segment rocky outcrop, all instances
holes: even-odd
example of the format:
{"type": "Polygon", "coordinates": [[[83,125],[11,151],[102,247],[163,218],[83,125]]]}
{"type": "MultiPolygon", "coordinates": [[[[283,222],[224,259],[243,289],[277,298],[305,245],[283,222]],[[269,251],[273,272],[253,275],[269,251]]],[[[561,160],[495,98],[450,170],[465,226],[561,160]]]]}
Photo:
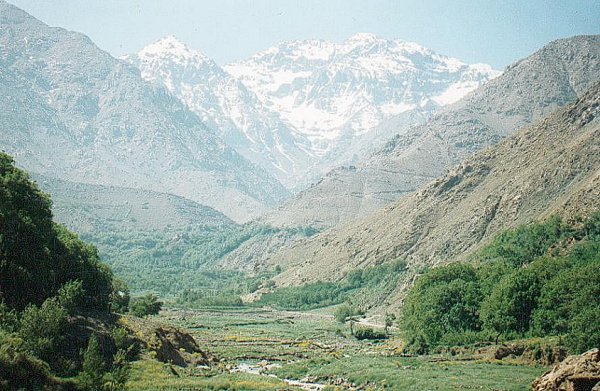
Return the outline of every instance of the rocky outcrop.
{"type": "Polygon", "coordinates": [[[142,347],[148,350],[159,361],[172,364],[183,367],[190,365],[196,366],[203,365],[208,365],[216,359],[200,348],[192,336],[182,330],[170,325],[156,323],[147,319],[142,319],[130,316],[121,317],[120,323],[125,327],[134,335],[142,347]]]}
{"type": "Polygon", "coordinates": [[[532,387],[532,391],[587,391],[600,389],[600,351],[596,348],[582,354],[568,357],[533,382],[532,387]]]}

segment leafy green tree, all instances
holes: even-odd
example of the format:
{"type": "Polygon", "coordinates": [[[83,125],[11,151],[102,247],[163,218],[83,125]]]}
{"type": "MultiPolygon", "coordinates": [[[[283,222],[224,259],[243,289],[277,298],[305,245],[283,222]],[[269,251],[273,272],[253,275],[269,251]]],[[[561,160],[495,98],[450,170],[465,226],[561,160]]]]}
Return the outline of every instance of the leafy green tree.
{"type": "Polygon", "coordinates": [[[8,308],[8,306],[2,301],[0,301],[0,331],[11,332],[16,332],[19,327],[19,320],[17,311],[13,309],[8,308]]]}
{"type": "Polygon", "coordinates": [[[467,331],[476,331],[480,329],[478,314],[481,297],[476,271],[473,266],[462,264],[453,264],[431,269],[417,279],[414,287],[409,291],[401,312],[400,323],[403,330],[407,335],[409,342],[415,343],[420,340],[424,345],[431,346],[438,344],[446,334],[467,331]]]}
{"type": "Polygon", "coordinates": [[[57,295],[57,299],[60,305],[64,307],[69,314],[74,314],[79,311],[83,309],[84,305],[84,299],[85,293],[83,289],[82,282],[79,280],[73,280],[66,283],[60,288],[57,295]]]}
{"type": "Polygon", "coordinates": [[[388,329],[393,326],[394,321],[396,320],[396,316],[392,313],[386,313],[385,316],[384,323],[385,321],[385,326],[384,330],[386,335],[388,334],[388,329]]]}
{"type": "Polygon", "coordinates": [[[82,371],[79,375],[80,382],[89,390],[102,390],[103,386],[103,377],[107,369],[106,363],[96,334],[91,334],[87,347],[83,354],[83,358],[82,371]]]}
{"type": "Polygon", "coordinates": [[[534,314],[534,329],[538,335],[566,335],[565,344],[577,353],[600,345],[600,328],[597,318],[600,305],[600,253],[595,261],[582,267],[574,267],[567,271],[558,274],[543,287],[539,299],[539,305],[534,314]]]}
{"type": "Polygon", "coordinates": [[[5,390],[44,390],[77,389],[71,381],[59,381],[51,376],[48,365],[40,359],[33,356],[24,349],[24,341],[17,335],[13,333],[7,333],[0,330],[0,389],[5,390]]]}
{"type": "Polygon", "coordinates": [[[121,313],[127,312],[129,308],[130,298],[130,292],[128,287],[126,283],[122,280],[118,278],[113,278],[112,291],[110,297],[111,306],[113,311],[121,313]]]}
{"type": "Polygon", "coordinates": [[[56,225],[55,230],[57,240],[53,241],[53,245],[51,250],[54,258],[55,270],[62,272],[61,281],[65,281],[78,280],[82,282],[82,287],[85,293],[83,301],[86,308],[99,310],[108,311],[110,296],[112,292],[113,278],[112,272],[108,266],[100,262],[98,252],[96,248],[80,240],[77,235],[69,231],[64,226],[56,225]]]}
{"type": "Polygon", "coordinates": [[[551,245],[557,242],[562,238],[572,233],[572,228],[561,221],[560,217],[554,216],[545,222],[532,224],[505,231],[495,237],[490,245],[478,252],[475,258],[485,262],[502,260],[516,266],[520,266],[531,262],[538,257],[544,255],[551,245]]]}
{"type": "Polygon", "coordinates": [[[46,299],[55,295],[61,286],[72,280],[80,280],[85,294],[83,303],[88,308],[102,309],[106,310],[112,283],[112,273],[106,265],[100,263],[96,248],[84,243],[74,234],[63,227],[52,222],[51,202],[48,196],[39,190],[26,173],[15,167],[12,158],[0,152],[0,298],[11,308],[21,310],[29,304],[39,305],[46,299]]]}
{"type": "Polygon", "coordinates": [[[53,287],[53,275],[49,271],[51,261],[47,255],[47,246],[53,235],[52,225],[51,202],[48,196],[39,190],[37,186],[30,180],[29,175],[15,167],[12,158],[4,153],[0,153],[0,300],[4,300],[8,307],[22,309],[29,303],[41,304],[53,287]],[[36,289],[26,289],[35,285],[36,289]]]}
{"type": "Polygon", "coordinates": [[[39,307],[32,304],[28,305],[22,313],[20,321],[20,325],[18,333],[24,341],[27,351],[32,354],[48,362],[52,361],[59,350],[60,345],[63,339],[68,314],[66,309],[60,304],[57,298],[49,298],[39,307]]]}
{"type": "Polygon", "coordinates": [[[359,316],[365,313],[356,307],[346,303],[344,303],[336,308],[334,315],[335,320],[340,323],[344,323],[351,318],[359,316]]]}
{"type": "Polygon", "coordinates": [[[110,371],[104,374],[103,379],[104,379],[104,383],[110,391],[124,390],[127,380],[129,379],[131,367],[130,363],[127,360],[127,350],[119,349],[114,355],[110,371]]]}
{"type": "Polygon", "coordinates": [[[139,317],[143,317],[147,315],[152,315],[157,314],[160,312],[163,303],[158,300],[157,295],[149,294],[144,296],[133,299],[130,308],[130,312],[134,315],[139,317]]]}
{"type": "Polygon", "coordinates": [[[481,318],[485,328],[496,333],[496,340],[503,334],[516,333],[523,335],[530,330],[533,320],[532,316],[538,305],[538,301],[545,284],[557,275],[569,267],[569,261],[562,258],[541,257],[526,267],[519,268],[503,277],[490,294],[483,302],[481,308],[481,318]]]}

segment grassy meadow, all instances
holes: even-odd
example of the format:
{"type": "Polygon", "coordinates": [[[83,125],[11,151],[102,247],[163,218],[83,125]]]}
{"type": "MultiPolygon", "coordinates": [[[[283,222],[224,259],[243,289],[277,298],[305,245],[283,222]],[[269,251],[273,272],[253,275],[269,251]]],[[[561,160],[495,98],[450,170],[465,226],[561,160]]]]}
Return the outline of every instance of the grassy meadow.
{"type": "Polygon", "coordinates": [[[380,341],[358,341],[351,335],[349,326],[334,321],[331,308],[302,312],[244,308],[228,309],[199,309],[195,310],[167,309],[161,313],[160,320],[179,326],[189,331],[196,339],[201,347],[219,359],[218,364],[210,367],[190,368],[179,368],[147,359],[139,360],[133,364],[131,377],[127,385],[131,390],[176,390],[180,389],[215,390],[293,390],[310,389],[333,390],[358,389],[423,390],[475,389],[486,390],[528,390],[533,379],[546,371],[546,367],[532,365],[513,359],[496,360],[483,354],[453,356],[449,354],[408,357],[401,354],[402,342],[393,328],[388,339],[380,341]]]}

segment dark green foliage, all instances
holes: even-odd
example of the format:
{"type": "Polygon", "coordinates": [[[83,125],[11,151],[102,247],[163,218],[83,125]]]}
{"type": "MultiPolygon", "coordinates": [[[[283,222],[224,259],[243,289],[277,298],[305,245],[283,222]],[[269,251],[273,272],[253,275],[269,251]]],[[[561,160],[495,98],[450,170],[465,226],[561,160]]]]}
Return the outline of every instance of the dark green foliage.
{"type": "Polygon", "coordinates": [[[62,274],[61,281],[80,280],[85,293],[83,303],[87,309],[94,309],[104,311],[108,311],[108,306],[110,295],[112,291],[112,272],[108,266],[100,262],[97,249],[94,247],[82,241],[75,235],[62,226],[56,224],[55,229],[58,241],[58,245],[55,249],[57,260],[56,264],[61,265],[59,270],[62,274]]]}
{"type": "Polygon", "coordinates": [[[111,334],[112,339],[111,349],[102,346],[101,339],[96,334],[92,334],[89,339],[87,348],[83,351],[83,357],[82,370],[78,376],[79,383],[87,390],[123,390],[130,373],[130,365],[128,360],[134,358],[132,354],[136,347],[124,328],[115,328],[111,334]],[[111,351],[113,343],[116,350],[111,351]]]}
{"type": "Polygon", "coordinates": [[[131,369],[131,365],[128,361],[128,355],[126,350],[120,349],[115,354],[112,361],[111,370],[104,375],[105,384],[111,391],[116,390],[125,390],[125,385],[129,377],[131,369]]]}
{"type": "Polygon", "coordinates": [[[554,217],[545,222],[522,226],[513,230],[508,230],[495,237],[491,244],[485,247],[476,257],[482,262],[503,260],[516,267],[532,262],[536,258],[545,254],[551,246],[572,233],[572,228],[563,223],[559,217],[554,217]]]}
{"type": "Polygon", "coordinates": [[[598,320],[598,309],[600,309],[600,252],[597,256],[597,261],[582,267],[574,267],[565,272],[558,274],[543,287],[539,299],[539,306],[534,316],[534,330],[538,335],[553,334],[566,334],[565,343],[575,351],[582,351],[592,347],[600,347],[600,328],[598,320]]]}
{"type": "Polygon", "coordinates": [[[569,266],[565,260],[560,258],[551,258],[541,257],[523,269],[519,268],[503,276],[492,291],[481,303],[481,318],[485,327],[500,335],[512,332],[523,335],[531,329],[532,316],[538,305],[538,299],[544,285],[551,279],[569,266]]]}
{"type": "Polygon", "coordinates": [[[117,278],[113,278],[112,291],[110,296],[111,310],[118,313],[126,313],[129,308],[130,298],[130,294],[128,286],[121,279],[117,278]]]}
{"type": "MultiPolygon", "coordinates": [[[[97,250],[84,242],[65,228],[52,222],[51,203],[48,197],[31,182],[28,175],[15,167],[11,158],[0,152],[0,389],[76,389],[76,383],[56,380],[51,373],[74,374],[80,363],[77,353],[79,338],[89,333],[88,329],[79,328],[75,319],[82,321],[83,317],[70,318],[69,315],[84,313],[106,317],[113,288],[112,271],[105,265],[100,263],[97,250]]],[[[103,369],[95,362],[91,363],[91,352],[84,357],[84,372],[103,369]]],[[[122,283],[119,288],[127,290],[122,283]]],[[[94,350],[93,341],[90,352],[94,350]]]]}
{"type": "Polygon", "coordinates": [[[430,270],[420,277],[406,299],[400,323],[410,342],[409,348],[423,352],[433,346],[472,343],[489,335],[497,339],[502,336],[506,338],[530,335],[561,335],[569,348],[576,353],[600,345],[600,328],[596,319],[600,305],[600,213],[595,213],[580,223],[566,224],[557,218],[502,233],[488,246],[478,253],[474,259],[482,261],[477,268],[465,265],[453,265],[430,270]]]}
{"type": "Polygon", "coordinates": [[[19,324],[19,320],[17,311],[13,309],[8,308],[4,302],[0,301],[0,332],[4,331],[7,332],[14,332],[18,330],[19,324]]]}
{"type": "Polygon", "coordinates": [[[480,322],[478,318],[478,310],[481,299],[479,284],[475,268],[465,264],[453,264],[446,266],[432,269],[418,279],[416,283],[407,296],[401,313],[400,324],[412,343],[423,341],[428,345],[437,345],[446,334],[468,331],[478,331],[480,327],[480,322]]]}
{"type": "Polygon", "coordinates": [[[66,309],[62,307],[57,298],[49,298],[39,307],[33,304],[28,305],[23,312],[21,316],[18,334],[22,337],[27,351],[33,355],[48,362],[55,361],[55,356],[58,351],[63,338],[64,330],[66,326],[68,313],[66,309]]]}
{"type": "Polygon", "coordinates": [[[158,297],[152,294],[149,294],[144,296],[133,299],[130,306],[130,312],[134,315],[139,317],[143,317],[149,315],[154,315],[159,313],[162,307],[163,303],[158,301],[158,297]]]}
{"type": "Polygon", "coordinates": [[[46,363],[23,350],[23,340],[15,334],[5,333],[0,330],[0,389],[5,390],[77,390],[75,384],[69,381],[60,381],[52,376],[46,363]]]}
{"type": "Polygon", "coordinates": [[[108,268],[99,262],[96,250],[83,242],[63,227],[52,223],[51,202],[47,196],[39,190],[26,173],[16,168],[8,155],[0,153],[0,297],[10,308],[23,309],[29,304],[40,304],[49,297],[55,295],[59,288],[70,280],[80,280],[85,294],[83,302],[87,308],[106,309],[111,284],[112,274],[108,268]]]}
{"type": "Polygon", "coordinates": [[[74,280],[66,282],[59,290],[57,296],[58,303],[70,314],[73,314],[79,311],[84,310],[85,296],[85,292],[83,288],[82,282],[78,280],[74,280]]]}
{"type": "Polygon", "coordinates": [[[354,335],[356,339],[363,340],[367,339],[370,340],[377,340],[386,339],[387,335],[384,331],[366,327],[357,327],[354,331],[354,335]]]}
{"type": "Polygon", "coordinates": [[[87,348],[83,354],[83,358],[82,371],[79,375],[80,382],[87,390],[101,390],[103,386],[103,376],[107,369],[107,366],[97,336],[93,333],[88,342],[87,348]]]}

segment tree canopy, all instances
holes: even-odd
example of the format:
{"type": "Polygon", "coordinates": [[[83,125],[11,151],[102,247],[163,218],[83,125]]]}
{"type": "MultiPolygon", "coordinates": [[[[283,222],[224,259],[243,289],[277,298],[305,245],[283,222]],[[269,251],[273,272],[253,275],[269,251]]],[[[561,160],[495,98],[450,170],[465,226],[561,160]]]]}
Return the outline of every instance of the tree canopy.
{"type": "Polygon", "coordinates": [[[87,308],[106,309],[112,288],[112,273],[108,267],[100,262],[97,251],[94,247],[83,242],[74,234],[52,221],[51,202],[49,197],[41,191],[25,172],[15,167],[13,159],[4,153],[0,153],[0,299],[12,308],[23,309],[29,304],[41,304],[46,299],[56,294],[67,281],[80,280],[84,294],[81,304],[87,308]]]}

